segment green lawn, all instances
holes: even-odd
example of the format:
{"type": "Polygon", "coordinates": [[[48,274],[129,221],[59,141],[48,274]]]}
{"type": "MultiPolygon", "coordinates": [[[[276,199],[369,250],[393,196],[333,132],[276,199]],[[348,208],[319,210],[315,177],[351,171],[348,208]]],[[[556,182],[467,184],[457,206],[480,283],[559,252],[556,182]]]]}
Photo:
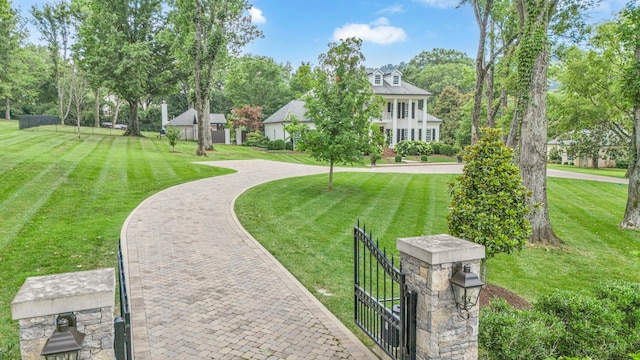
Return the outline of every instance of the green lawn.
{"type": "Polygon", "coordinates": [[[18,290],[27,277],[48,274],[116,266],[116,253],[119,233],[125,218],[144,199],[157,192],[173,185],[207,177],[225,174],[230,170],[191,164],[202,159],[195,156],[195,143],[181,142],[175,152],[171,152],[167,141],[154,138],[127,138],[120,136],[88,135],[90,131],[83,131],[80,141],[74,133],[43,131],[18,131],[17,121],[0,121],[0,240],[0,354],[10,343],[17,344],[17,323],[11,320],[10,304],[18,290]]]}
{"type": "Polygon", "coordinates": [[[573,172],[604,176],[614,177],[619,178],[624,178],[626,173],[626,169],[610,168],[601,168],[595,169],[593,168],[579,167],[571,165],[547,164],[548,169],[553,169],[573,172]]]}
{"type": "MultiPolygon", "coordinates": [[[[76,133],[63,131],[18,131],[17,122],[0,121],[0,229],[0,351],[18,342],[17,323],[11,320],[10,303],[25,279],[30,276],[115,266],[118,236],[125,218],[144,198],[173,185],[206,177],[227,174],[228,170],[192,164],[203,159],[195,156],[195,142],[180,142],[173,153],[166,139],[161,140],[151,134],[150,138],[128,138],[103,134],[90,135],[89,129],[83,129],[79,140],[76,133]]],[[[352,228],[360,218],[390,253],[395,254],[395,238],[446,232],[445,216],[449,200],[446,184],[453,177],[444,175],[421,175],[336,173],[333,192],[326,189],[326,175],[282,180],[251,189],[237,200],[238,215],[247,229],[315,294],[320,287],[335,295],[319,298],[347,324],[351,324],[352,228]]],[[[549,197],[552,220],[556,231],[569,245],[564,249],[530,248],[513,256],[499,256],[489,262],[489,281],[509,288],[530,299],[557,288],[579,291],[583,285],[589,290],[600,280],[618,278],[636,281],[640,268],[640,233],[617,230],[624,208],[627,186],[565,179],[549,179],[549,197]]],[[[208,160],[241,159],[264,159],[311,164],[317,163],[305,155],[285,152],[275,154],[244,147],[218,145],[208,160]]]]}
{"type": "MultiPolygon", "coordinates": [[[[395,238],[448,232],[445,217],[449,203],[446,184],[455,176],[433,175],[339,173],[335,175],[333,192],[326,189],[326,175],[276,181],[250,189],[237,200],[236,213],[245,227],[342,321],[353,329],[352,312],[352,250],[352,228],[360,218],[389,254],[397,255],[395,238]],[[323,289],[335,295],[330,297],[322,296],[317,289],[323,289]]],[[[615,184],[565,179],[549,178],[548,185],[551,218],[555,231],[568,245],[564,248],[530,247],[514,255],[501,255],[488,261],[488,281],[510,289],[530,300],[557,289],[588,292],[601,281],[615,279],[637,281],[640,270],[640,233],[618,229],[626,201],[627,187],[615,184]]]]}

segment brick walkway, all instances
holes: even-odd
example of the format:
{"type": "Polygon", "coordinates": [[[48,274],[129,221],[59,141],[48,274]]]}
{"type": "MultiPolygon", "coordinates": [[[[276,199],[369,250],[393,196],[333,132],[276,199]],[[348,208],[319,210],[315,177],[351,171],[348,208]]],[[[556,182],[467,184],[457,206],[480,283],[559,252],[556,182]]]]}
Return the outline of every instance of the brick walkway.
{"type": "MultiPolygon", "coordinates": [[[[237,173],[197,181],[173,187],[156,194],[139,205],[126,220],[121,233],[131,306],[135,358],[139,360],[150,359],[377,359],[374,355],[257,242],[239,224],[232,209],[235,198],[248,188],[274,179],[325,173],[328,168],[257,160],[209,162],[213,165],[235,169],[237,173]]],[[[335,171],[359,171],[425,173],[461,173],[462,165],[417,164],[404,166],[379,166],[374,169],[336,167],[335,171]]],[[[625,179],[615,179],[549,170],[549,176],[576,178],[624,183],[625,179]]]]}
{"type": "Polygon", "coordinates": [[[261,161],[224,161],[215,165],[239,170],[234,174],[215,177],[173,187],[148,198],[130,215],[124,225],[121,236],[128,276],[135,359],[377,359],[368,349],[239,225],[232,208],[235,198],[248,188],[274,179],[328,172],[327,168],[261,161]]]}

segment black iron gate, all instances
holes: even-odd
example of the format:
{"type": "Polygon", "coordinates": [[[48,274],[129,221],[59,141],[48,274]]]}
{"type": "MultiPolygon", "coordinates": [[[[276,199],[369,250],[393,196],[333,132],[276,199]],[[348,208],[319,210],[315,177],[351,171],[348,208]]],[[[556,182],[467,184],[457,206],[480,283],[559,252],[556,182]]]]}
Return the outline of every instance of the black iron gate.
{"type": "Polygon", "coordinates": [[[405,276],[400,269],[396,268],[393,259],[389,260],[385,251],[381,251],[378,245],[372,239],[371,234],[367,234],[365,229],[361,229],[359,223],[354,229],[354,311],[356,324],[388,354],[394,360],[416,360],[416,315],[417,293],[408,290],[405,281],[405,276]]]}
{"type": "Polygon", "coordinates": [[[118,252],[118,267],[119,279],[120,305],[120,317],[116,318],[114,322],[115,335],[114,338],[114,348],[115,358],[118,360],[127,360],[132,359],[131,337],[130,314],[128,294],[126,288],[126,283],[121,245],[119,245],[118,252]]]}

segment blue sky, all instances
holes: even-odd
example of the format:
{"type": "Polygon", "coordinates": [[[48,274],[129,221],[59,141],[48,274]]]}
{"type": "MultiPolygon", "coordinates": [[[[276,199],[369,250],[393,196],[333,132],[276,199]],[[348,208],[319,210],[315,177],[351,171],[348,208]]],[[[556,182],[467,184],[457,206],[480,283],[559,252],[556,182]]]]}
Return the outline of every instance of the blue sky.
{"type": "MultiPolygon", "coordinates": [[[[458,0],[399,0],[395,1],[375,0],[253,0],[251,13],[254,22],[265,36],[255,40],[245,48],[245,52],[270,57],[279,63],[290,62],[294,69],[303,61],[317,64],[318,55],[327,51],[327,43],[351,36],[363,38],[363,50],[367,67],[379,67],[389,63],[396,64],[407,62],[422,51],[436,48],[455,49],[466,53],[474,59],[477,50],[478,32],[472,9],[467,5],[457,9],[458,0]]],[[[593,21],[613,18],[612,13],[618,11],[624,6],[625,0],[605,0],[589,14],[593,21]]],[[[21,9],[22,16],[28,17],[31,4],[43,4],[47,0],[13,0],[14,6],[21,9]]],[[[38,34],[32,29],[31,41],[37,41],[38,34]]]]}

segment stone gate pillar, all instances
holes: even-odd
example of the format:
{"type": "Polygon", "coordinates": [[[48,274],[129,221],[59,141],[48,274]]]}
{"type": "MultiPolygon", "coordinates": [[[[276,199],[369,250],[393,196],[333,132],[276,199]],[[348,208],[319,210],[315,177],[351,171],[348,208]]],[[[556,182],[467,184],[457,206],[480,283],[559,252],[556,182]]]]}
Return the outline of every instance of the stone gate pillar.
{"type": "Polygon", "coordinates": [[[480,260],[486,256],[484,246],[444,234],[436,235],[397,239],[397,247],[400,252],[402,267],[409,290],[418,291],[416,348],[417,346],[417,360],[434,360],[457,359],[472,360],[478,358],[478,305],[469,310],[469,319],[464,319],[458,313],[449,280],[453,275],[457,264],[470,264],[472,272],[479,273],[480,260]]]}
{"type": "Polygon", "coordinates": [[[81,359],[106,360],[114,359],[113,343],[114,337],[115,272],[113,268],[33,277],[28,278],[23,285],[11,304],[13,320],[19,320],[21,356],[23,360],[39,360],[44,359],[40,354],[45,344],[56,328],[56,319],[58,314],[71,312],[75,314],[77,323],[77,330],[85,334],[81,352],[81,359]]]}

